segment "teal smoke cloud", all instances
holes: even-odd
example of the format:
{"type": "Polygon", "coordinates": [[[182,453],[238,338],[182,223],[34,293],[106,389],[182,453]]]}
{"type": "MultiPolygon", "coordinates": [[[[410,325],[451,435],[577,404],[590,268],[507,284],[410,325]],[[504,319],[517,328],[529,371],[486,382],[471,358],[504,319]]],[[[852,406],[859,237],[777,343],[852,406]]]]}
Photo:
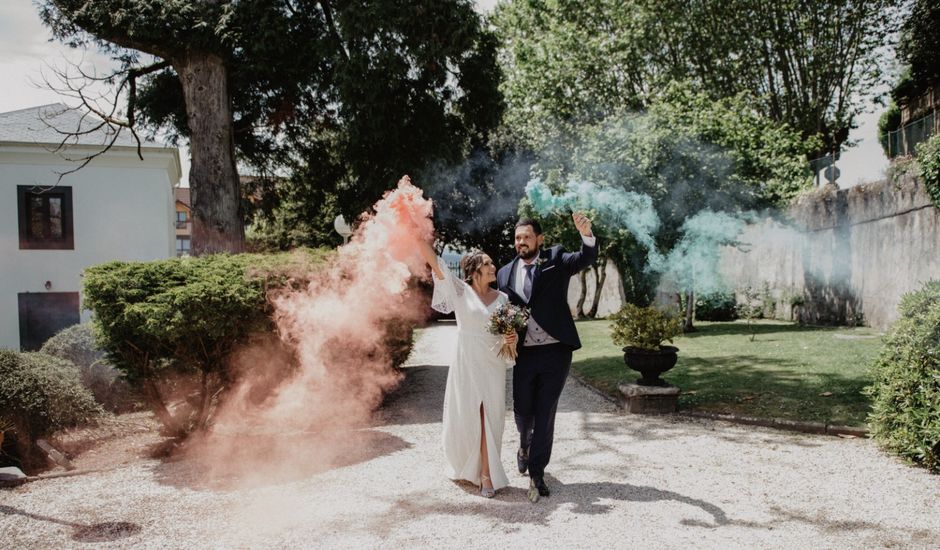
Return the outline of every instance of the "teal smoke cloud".
{"type": "Polygon", "coordinates": [[[661,222],[654,208],[652,198],[646,195],[581,180],[570,180],[561,194],[553,194],[547,185],[538,178],[533,178],[526,185],[526,196],[539,216],[564,215],[573,210],[592,210],[595,214],[593,222],[606,228],[627,231],[648,251],[647,270],[667,277],[675,282],[679,288],[693,290],[698,293],[710,293],[726,289],[719,268],[722,246],[735,245],[745,226],[745,219],[740,215],[704,210],[687,219],[681,227],[681,237],[673,249],[664,255],[656,248],[655,237],[661,226],[661,222]]]}
{"type": "Polygon", "coordinates": [[[619,228],[627,231],[652,254],[658,254],[653,237],[660,227],[660,220],[654,208],[652,199],[646,195],[606,186],[600,186],[588,181],[570,179],[563,194],[555,195],[538,177],[527,182],[526,195],[537,213],[542,217],[554,214],[565,214],[569,211],[593,210],[596,214],[594,222],[610,228],[619,228]]]}

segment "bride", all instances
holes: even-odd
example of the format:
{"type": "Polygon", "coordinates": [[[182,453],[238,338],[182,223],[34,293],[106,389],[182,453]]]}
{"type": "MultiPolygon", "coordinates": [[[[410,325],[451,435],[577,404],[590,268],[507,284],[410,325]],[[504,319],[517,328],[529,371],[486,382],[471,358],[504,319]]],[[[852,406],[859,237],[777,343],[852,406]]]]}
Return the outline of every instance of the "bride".
{"type": "Polygon", "coordinates": [[[508,485],[508,479],[502,465],[500,456],[505,415],[505,394],[507,361],[496,354],[503,341],[515,347],[518,337],[515,333],[502,337],[488,333],[486,326],[491,314],[501,305],[508,301],[507,295],[489,286],[495,281],[496,267],[489,256],[477,250],[461,258],[461,266],[464,276],[462,280],[455,276],[427,243],[422,243],[422,255],[433,271],[434,286],[432,308],[443,313],[455,312],[458,329],[458,341],[449,368],[444,399],[443,422],[443,446],[448,466],[448,476],[455,480],[466,480],[480,486],[481,495],[488,498],[495,496],[495,491],[508,485]]]}

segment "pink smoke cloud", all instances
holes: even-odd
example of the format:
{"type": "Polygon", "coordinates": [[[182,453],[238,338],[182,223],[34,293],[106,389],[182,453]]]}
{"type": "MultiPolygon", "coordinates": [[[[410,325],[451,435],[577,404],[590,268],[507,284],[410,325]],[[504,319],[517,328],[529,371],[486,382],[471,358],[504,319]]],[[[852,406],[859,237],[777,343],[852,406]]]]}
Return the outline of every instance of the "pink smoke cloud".
{"type": "Polygon", "coordinates": [[[393,367],[386,339],[389,321],[417,324],[425,319],[427,311],[424,299],[408,285],[414,276],[426,277],[426,267],[418,252],[418,243],[433,238],[432,203],[406,178],[374,205],[374,213],[363,215],[350,241],[338,250],[333,264],[315,274],[309,285],[301,291],[287,292],[273,299],[276,325],[281,342],[254,343],[236,356],[232,363],[241,380],[216,411],[214,429],[192,444],[188,454],[202,463],[206,476],[238,484],[262,465],[270,477],[272,469],[277,470],[276,478],[291,478],[309,472],[311,459],[322,465],[349,451],[341,442],[359,440],[363,438],[326,436],[366,425],[385,394],[400,383],[402,374],[393,367]],[[265,434],[264,445],[250,451],[232,434],[265,434]],[[318,449],[312,457],[309,448],[318,449]]]}

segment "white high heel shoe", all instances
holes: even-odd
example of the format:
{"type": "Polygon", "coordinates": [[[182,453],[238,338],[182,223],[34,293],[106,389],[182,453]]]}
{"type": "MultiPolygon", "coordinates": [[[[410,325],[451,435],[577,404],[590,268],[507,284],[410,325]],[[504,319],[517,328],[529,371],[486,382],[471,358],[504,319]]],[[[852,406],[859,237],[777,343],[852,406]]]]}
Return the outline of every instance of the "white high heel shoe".
{"type": "Polygon", "coordinates": [[[492,487],[484,487],[483,484],[484,481],[491,481],[490,477],[485,475],[481,475],[481,483],[480,494],[485,498],[493,498],[495,495],[495,489],[492,487]]]}

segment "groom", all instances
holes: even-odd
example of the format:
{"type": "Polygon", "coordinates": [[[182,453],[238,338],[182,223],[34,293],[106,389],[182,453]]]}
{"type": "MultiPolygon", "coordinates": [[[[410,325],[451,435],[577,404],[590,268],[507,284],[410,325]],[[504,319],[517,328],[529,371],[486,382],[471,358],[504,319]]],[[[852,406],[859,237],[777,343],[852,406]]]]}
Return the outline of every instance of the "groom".
{"type": "Polygon", "coordinates": [[[513,303],[528,306],[531,313],[527,326],[520,338],[518,356],[513,373],[513,394],[515,421],[520,434],[520,448],[516,454],[520,473],[529,473],[530,481],[528,496],[532,503],[551,494],[544,480],[544,472],[551,456],[556,408],[571,365],[572,353],[581,345],[567,301],[568,287],[571,276],[588,267],[597,259],[596,240],[592,232],[590,220],[579,212],[571,216],[583,240],[580,252],[565,252],[560,245],[542,250],[544,239],[539,222],[524,217],[516,223],[514,240],[517,257],[498,271],[497,280],[498,288],[507,294],[513,303]]]}

